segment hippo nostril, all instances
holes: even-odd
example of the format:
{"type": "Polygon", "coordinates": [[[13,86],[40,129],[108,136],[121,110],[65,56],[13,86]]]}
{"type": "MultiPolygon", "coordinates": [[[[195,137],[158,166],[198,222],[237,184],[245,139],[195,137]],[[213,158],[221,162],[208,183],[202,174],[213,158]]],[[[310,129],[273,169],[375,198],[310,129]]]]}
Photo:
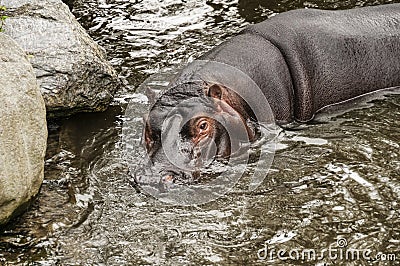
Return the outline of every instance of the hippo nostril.
{"type": "Polygon", "coordinates": [[[174,176],[172,174],[168,174],[168,175],[163,176],[161,180],[163,181],[161,182],[168,183],[172,183],[174,179],[174,176]]]}
{"type": "Polygon", "coordinates": [[[167,192],[174,187],[175,179],[176,175],[174,172],[168,171],[161,171],[160,173],[161,177],[159,181],[158,186],[159,191],[163,193],[167,192]]]}
{"type": "Polygon", "coordinates": [[[161,181],[163,183],[173,183],[174,181],[179,175],[178,173],[172,170],[164,170],[160,172],[161,178],[160,182],[161,181]]]}
{"type": "Polygon", "coordinates": [[[182,171],[168,170],[164,170],[160,172],[160,184],[166,185],[169,186],[171,185],[186,184],[192,180],[192,173],[187,173],[182,171]]]}

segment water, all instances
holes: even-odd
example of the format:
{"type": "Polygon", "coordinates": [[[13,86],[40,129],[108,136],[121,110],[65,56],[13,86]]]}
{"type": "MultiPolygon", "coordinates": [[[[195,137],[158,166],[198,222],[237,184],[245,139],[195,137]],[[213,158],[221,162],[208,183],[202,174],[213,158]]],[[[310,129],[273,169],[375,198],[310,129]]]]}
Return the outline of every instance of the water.
{"type": "Polygon", "coordinates": [[[50,122],[45,178],[39,197],[28,211],[9,225],[0,236],[0,262],[11,265],[259,265],[271,264],[282,265],[320,265],[326,264],[367,265],[398,265],[400,260],[400,151],[400,98],[398,91],[381,93],[381,97],[348,103],[353,109],[330,110],[311,123],[282,131],[279,136],[278,150],[268,176],[256,191],[248,192],[236,187],[229,193],[218,200],[201,206],[183,207],[171,207],[137,191],[131,185],[121,142],[123,111],[129,98],[135,98],[134,90],[146,77],[164,67],[172,67],[184,61],[194,58],[238,31],[249,23],[259,22],[272,14],[299,7],[342,8],[381,3],[385,1],[288,1],[263,3],[259,1],[127,1],[90,1],[74,7],[74,13],[89,32],[106,50],[112,63],[120,74],[126,85],[107,112],[98,114],[82,114],[68,119],[50,122]],[[277,259],[278,249],[292,251],[292,258],[305,249],[313,249],[318,255],[330,246],[336,253],[309,261],[287,258],[277,259]],[[347,259],[337,244],[362,251],[370,248],[374,257],[378,254],[382,258],[372,261],[347,259]],[[266,250],[268,257],[262,260],[266,250]]]}

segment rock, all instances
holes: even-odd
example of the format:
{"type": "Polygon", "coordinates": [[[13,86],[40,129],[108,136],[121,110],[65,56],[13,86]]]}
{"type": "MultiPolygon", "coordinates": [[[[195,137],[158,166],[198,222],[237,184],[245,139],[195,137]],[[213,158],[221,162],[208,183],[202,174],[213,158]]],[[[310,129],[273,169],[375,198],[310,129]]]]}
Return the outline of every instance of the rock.
{"type": "Polygon", "coordinates": [[[62,2],[66,4],[69,8],[71,10],[72,10],[74,6],[74,1],[76,0],[62,0],[62,2]]]}
{"type": "Polygon", "coordinates": [[[0,100],[1,104],[0,111],[0,224],[4,224],[26,207],[30,201],[38,192],[43,180],[44,170],[44,162],[47,134],[45,105],[36,80],[34,71],[23,50],[7,35],[0,33],[0,100]]]}
{"type": "Polygon", "coordinates": [[[37,77],[49,116],[61,116],[82,111],[101,111],[106,109],[112,99],[114,93],[120,84],[116,73],[106,59],[104,52],[90,37],[80,25],[64,3],[60,0],[0,0],[0,5],[5,5],[9,18],[5,21],[4,32],[12,37],[29,55],[37,77]]]}

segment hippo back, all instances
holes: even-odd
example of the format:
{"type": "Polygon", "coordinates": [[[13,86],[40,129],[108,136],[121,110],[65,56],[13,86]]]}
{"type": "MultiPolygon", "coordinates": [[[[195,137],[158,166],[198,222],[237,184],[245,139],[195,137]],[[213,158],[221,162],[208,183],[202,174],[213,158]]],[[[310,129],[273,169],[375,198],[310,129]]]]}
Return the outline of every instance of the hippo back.
{"type": "MultiPolygon", "coordinates": [[[[241,33],[260,36],[275,46],[282,54],[290,72],[294,90],[294,116],[297,121],[309,121],[318,110],[326,106],[344,101],[375,90],[396,86],[400,86],[400,4],[378,6],[339,11],[328,11],[309,9],[296,10],[283,13],[261,23],[250,26],[241,33]]],[[[268,58],[264,59],[268,64],[268,58]]]]}

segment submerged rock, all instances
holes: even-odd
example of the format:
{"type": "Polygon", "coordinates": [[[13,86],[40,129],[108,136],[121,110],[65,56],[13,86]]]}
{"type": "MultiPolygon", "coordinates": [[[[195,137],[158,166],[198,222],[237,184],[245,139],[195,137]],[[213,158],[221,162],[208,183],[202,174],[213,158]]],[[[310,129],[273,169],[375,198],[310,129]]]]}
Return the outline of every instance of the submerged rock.
{"type": "Polygon", "coordinates": [[[36,80],[34,71],[26,56],[25,52],[7,35],[0,33],[0,100],[1,104],[0,113],[0,224],[4,224],[21,211],[38,192],[43,180],[44,162],[47,134],[45,105],[36,80]]]}
{"type": "Polygon", "coordinates": [[[106,59],[103,51],[90,37],[80,25],[64,3],[60,0],[0,0],[0,5],[6,6],[8,18],[4,27],[4,32],[12,37],[28,54],[35,71],[47,109],[50,116],[60,116],[83,111],[101,111],[106,109],[120,83],[115,72],[106,59]]]}

